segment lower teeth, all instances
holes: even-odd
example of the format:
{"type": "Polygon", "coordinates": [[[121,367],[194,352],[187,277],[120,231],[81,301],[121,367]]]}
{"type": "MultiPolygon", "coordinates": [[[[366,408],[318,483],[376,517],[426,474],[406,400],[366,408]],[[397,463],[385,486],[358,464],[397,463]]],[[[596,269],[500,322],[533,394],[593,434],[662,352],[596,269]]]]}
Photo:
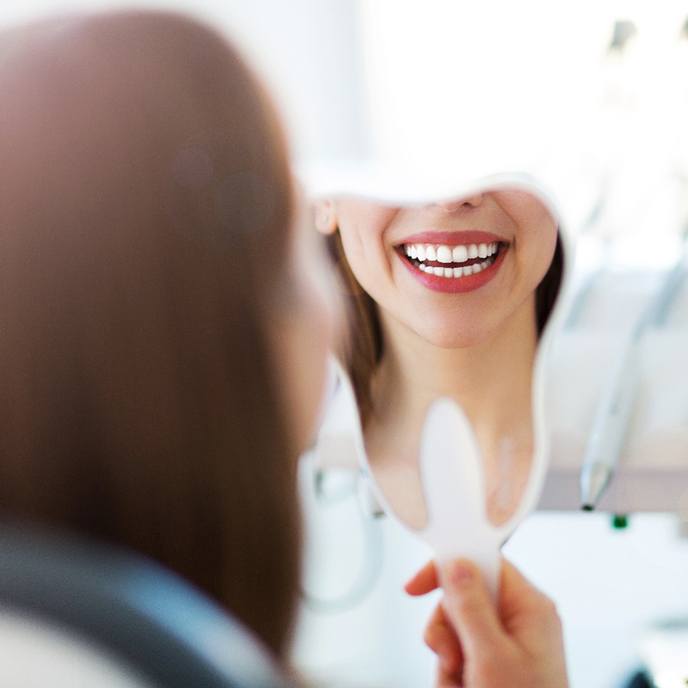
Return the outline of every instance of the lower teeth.
{"type": "Polygon", "coordinates": [[[446,268],[428,266],[423,263],[415,263],[418,268],[427,274],[431,274],[442,277],[456,279],[476,274],[487,268],[494,262],[495,258],[491,257],[480,263],[477,263],[466,267],[446,268]]]}

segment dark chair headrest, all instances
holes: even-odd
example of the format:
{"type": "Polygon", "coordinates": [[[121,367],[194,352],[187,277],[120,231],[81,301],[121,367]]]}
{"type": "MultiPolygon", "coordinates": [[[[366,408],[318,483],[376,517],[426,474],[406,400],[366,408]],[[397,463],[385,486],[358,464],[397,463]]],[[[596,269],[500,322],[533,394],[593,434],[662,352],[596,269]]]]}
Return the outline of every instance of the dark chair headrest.
{"type": "Polygon", "coordinates": [[[27,615],[60,627],[102,649],[154,685],[169,688],[285,688],[287,684],[279,675],[268,654],[246,629],[198,591],[177,576],[141,557],[63,535],[49,534],[15,526],[1,526],[0,531],[0,608],[27,615]]]}

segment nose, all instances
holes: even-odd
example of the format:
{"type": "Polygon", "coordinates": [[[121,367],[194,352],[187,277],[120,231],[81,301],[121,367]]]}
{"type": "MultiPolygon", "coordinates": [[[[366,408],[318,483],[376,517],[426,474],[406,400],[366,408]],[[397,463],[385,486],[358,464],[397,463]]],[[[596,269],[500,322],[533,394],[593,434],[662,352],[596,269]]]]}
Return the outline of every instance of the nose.
{"type": "Polygon", "coordinates": [[[455,212],[463,208],[475,208],[482,204],[483,200],[483,194],[476,194],[452,201],[439,202],[433,205],[447,213],[455,212]]]}

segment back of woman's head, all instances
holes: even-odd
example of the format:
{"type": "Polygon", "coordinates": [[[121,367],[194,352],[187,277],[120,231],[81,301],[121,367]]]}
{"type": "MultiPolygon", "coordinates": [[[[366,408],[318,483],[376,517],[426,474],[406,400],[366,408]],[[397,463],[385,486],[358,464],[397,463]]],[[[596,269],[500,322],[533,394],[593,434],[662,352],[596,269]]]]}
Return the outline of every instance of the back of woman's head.
{"type": "Polygon", "coordinates": [[[282,291],[292,200],[286,150],[270,105],[242,62],[216,33],[189,20],[161,13],[123,13],[52,21],[4,34],[0,40],[0,475],[0,508],[2,516],[59,526],[138,550],[179,572],[233,610],[278,653],[283,651],[298,585],[299,523],[294,490],[294,447],[284,428],[267,325],[276,291],[282,291]]]}

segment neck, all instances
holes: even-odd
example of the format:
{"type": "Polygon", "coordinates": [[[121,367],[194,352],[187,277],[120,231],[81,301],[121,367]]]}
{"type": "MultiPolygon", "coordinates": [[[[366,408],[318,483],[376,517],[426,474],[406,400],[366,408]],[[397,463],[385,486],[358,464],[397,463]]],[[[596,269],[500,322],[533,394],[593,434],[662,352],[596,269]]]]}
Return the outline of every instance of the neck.
{"type": "Polygon", "coordinates": [[[531,440],[531,396],[533,367],[537,346],[534,300],[530,299],[516,311],[493,337],[472,346],[457,348],[442,348],[429,343],[404,325],[381,313],[385,351],[372,386],[375,425],[420,429],[427,407],[435,399],[443,395],[454,398],[462,407],[474,427],[480,444],[490,453],[497,452],[504,437],[517,445],[529,444],[531,440]]]}

